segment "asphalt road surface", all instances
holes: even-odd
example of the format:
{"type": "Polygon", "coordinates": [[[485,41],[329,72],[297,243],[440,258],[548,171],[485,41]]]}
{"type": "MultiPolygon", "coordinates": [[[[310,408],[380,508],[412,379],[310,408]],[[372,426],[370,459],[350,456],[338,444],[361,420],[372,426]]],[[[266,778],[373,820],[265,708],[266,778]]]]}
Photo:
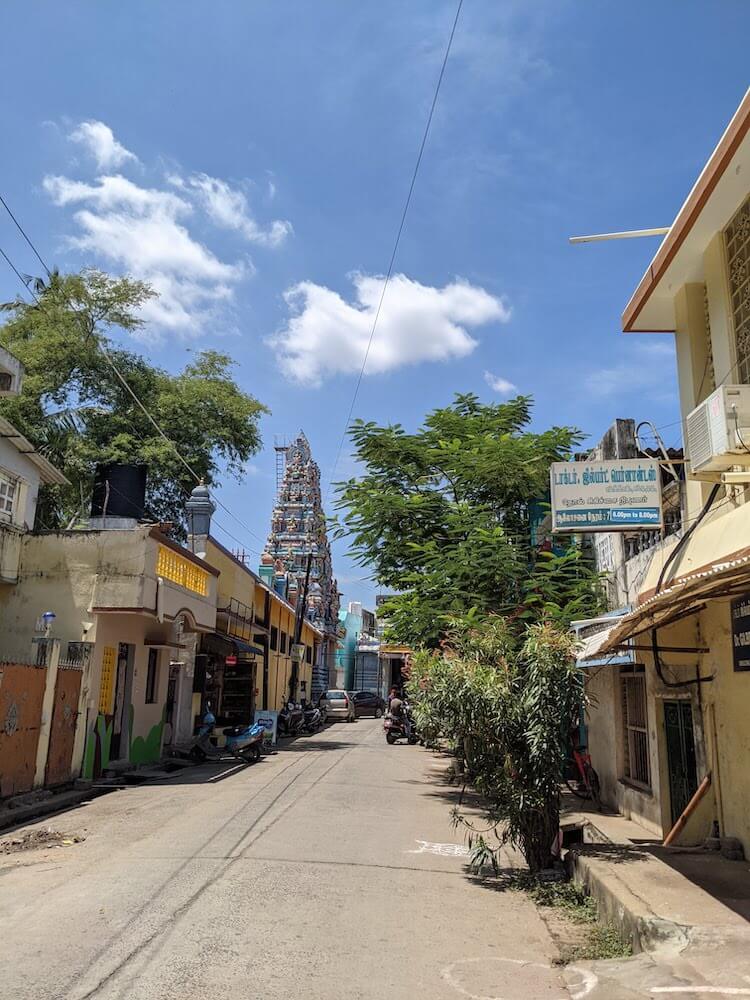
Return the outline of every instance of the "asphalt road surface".
{"type": "Polygon", "coordinates": [[[556,950],[534,906],[522,894],[497,891],[467,877],[462,835],[452,828],[450,813],[455,793],[445,782],[446,760],[416,746],[387,746],[379,721],[362,719],[354,725],[336,724],[314,737],[301,737],[251,767],[212,763],[181,772],[176,778],[115,792],[35,825],[85,837],[85,842],[0,856],[0,997],[27,1000],[103,998],[122,1000],[233,998],[379,1000],[513,1000],[525,998],[562,1000],[586,994],[585,982],[566,987],[553,963],[556,950]]]}

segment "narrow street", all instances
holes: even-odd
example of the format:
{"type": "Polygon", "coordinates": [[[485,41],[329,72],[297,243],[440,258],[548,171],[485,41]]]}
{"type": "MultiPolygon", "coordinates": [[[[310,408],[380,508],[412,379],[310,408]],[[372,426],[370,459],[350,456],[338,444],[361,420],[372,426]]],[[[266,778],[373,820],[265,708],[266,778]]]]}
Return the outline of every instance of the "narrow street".
{"type": "Polygon", "coordinates": [[[497,893],[466,877],[462,852],[446,845],[463,843],[449,820],[454,793],[444,782],[445,762],[428,751],[403,744],[387,747],[380,722],[363,719],[353,725],[335,724],[316,737],[304,737],[250,768],[212,765],[187,770],[162,785],[151,784],[109,794],[37,825],[86,837],[82,843],[0,857],[1,995],[19,1000],[180,997],[184,1000],[209,996],[343,998],[563,998],[570,996],[553,963],[555,948],[534,906],[521,893],[497,893]]]}

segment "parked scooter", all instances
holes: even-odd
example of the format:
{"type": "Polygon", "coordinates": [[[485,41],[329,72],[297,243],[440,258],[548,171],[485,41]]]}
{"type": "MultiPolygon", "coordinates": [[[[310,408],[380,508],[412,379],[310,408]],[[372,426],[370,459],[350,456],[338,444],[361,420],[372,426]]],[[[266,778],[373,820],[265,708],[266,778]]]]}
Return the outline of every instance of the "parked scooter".
{"type": "Polygon", "coordinates": [[[226,741],[224,747],[218,748],[210,741],[216,721],[209,704],[203,717],[201,726],[188,752],[188,757],[197,762],[203,762],[209,759],[220,759],[228,754],[246,763],[252,763],[260,759],[264,733],[264,728],[260,724],[248,723],[222,729],[226,741]]]}
{"type": "Polygon", "coordinates": [[[305,715],[301,705],[288,700],[278,714],[277,730],[279,736],[293,736],[299,734],[305,726],[305,715]]]}
{"type": "Polygon", "coordinates": [[[303,701],[302,705],[304,716],[304,727],[307,732],[313,733],[322,728],[324,720],[320,709],[315,707],[312,703],[303,701]]]}
{"type": "Polygon", "coordinates": [[[392,746],[400,739],[406,738],[410,745],[416,744],[419,740],[413,718],[409,710],[408,705],[404,704],[400,716],[394,716],[390,711],[385,714],[384,721],[384,729],[387,743],[392,746]]]}

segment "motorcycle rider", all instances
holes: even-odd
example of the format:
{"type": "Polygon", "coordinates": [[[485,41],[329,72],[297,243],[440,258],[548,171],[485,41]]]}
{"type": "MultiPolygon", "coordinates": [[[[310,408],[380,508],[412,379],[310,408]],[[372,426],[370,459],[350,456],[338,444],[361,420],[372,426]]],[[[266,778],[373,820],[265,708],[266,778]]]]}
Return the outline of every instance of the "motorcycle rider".
{"type": "Polygon", "coordinates": [[[398,695],[395,688],[392,691],[392,695],[389,699],[389,711],[392,717],[400,722],[404,729],[404,733],[408,738],[411,733],[411,722],[406,704],[398,695]]]}

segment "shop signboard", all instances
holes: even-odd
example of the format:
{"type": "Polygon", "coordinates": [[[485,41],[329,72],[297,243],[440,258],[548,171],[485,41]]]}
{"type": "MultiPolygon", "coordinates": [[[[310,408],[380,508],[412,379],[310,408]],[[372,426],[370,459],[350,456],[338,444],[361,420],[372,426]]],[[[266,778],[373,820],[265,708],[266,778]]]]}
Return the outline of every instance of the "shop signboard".
{"type": "Polygon", "coordinates": [[[731,628],[733,652],[733,661],[734,671],[750,671],[750,594],[746,594],[732,601],[730,605],[731,613],[731,628]]]}
{"type": "Polygon", "coordinates": [[[660,469],[657,460],[645,458],[613,461],[554,462],[550,471],[550,483],[553,532],[598,532],[658,530],[663,526],[660,469]]]}
{"type": "Polygon", "coordinates": [[[254,722],[263,726],[264,732],[263,745],[266,747],[275,745],[277,741],[278,711],[274,710],[256,710],[254,714],[254,722]]]}

